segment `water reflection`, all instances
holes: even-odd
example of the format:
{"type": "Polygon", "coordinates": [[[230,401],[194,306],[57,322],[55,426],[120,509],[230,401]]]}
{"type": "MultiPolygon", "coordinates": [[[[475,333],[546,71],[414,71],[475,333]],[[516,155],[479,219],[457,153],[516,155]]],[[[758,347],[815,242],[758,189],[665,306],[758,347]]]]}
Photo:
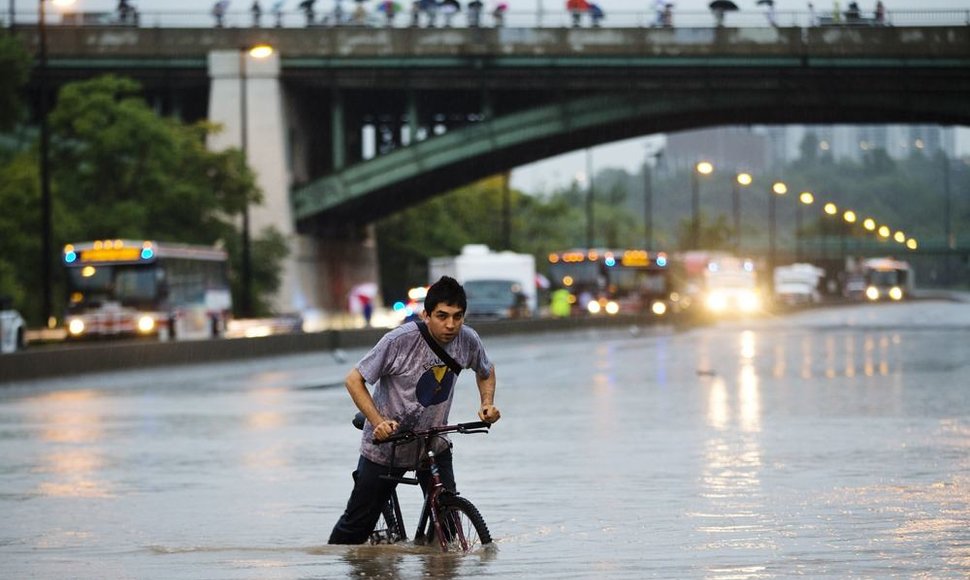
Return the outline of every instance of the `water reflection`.
{"type": "Polygon", "coordinates": [[[776,379],[789,379],[789,368],[797,369],[797,376],[804,380],[812,380],[817,378],[836,379],[841,377],[854,378],[860,373],[867,377],[891,376],[901,373],[905,352],[902,337],[897,333],[884,332],[876,334],[839,333],[805,334],[799,338],[797,352],[789,352],[790,342],[779,342],[773,345],[770,362],[770,375],[776,379]]]}
{"type": "Polygon", "coordinates": [[[341,558],[344,563],[348,565],[350,572],[346,577],[366,579],[394,580],[416,578],[432,578],[449,579],[459,577],[472,577],[487,575],[489,563],[495,559],[497,549],[494,544],[467,555],[437,552],[432,546],[415,546],[409,543],[404,544],[372,546],[357,546],[348,548],[341,558]]]}
{"type": "Polygon", "coordinates": [[[38,455],[32,471],[42,475],[42,480],[37,482],[33,493],[41,496],[87,498],[106,498],[114,495],[113,485],[103,477],[107,462],[103,450],[95,444],[105,438],[105,416],[107,412],[107,401],[102,394],[92,390],[58,391],[43,394],[25,399],[32,421],[43,426],[38,435],[39,440],[46,444],[38,455]]]}
{"type": "MultiPolygon", "coordinates": [[[[752,330],[739,333],[737,348],[737,373],[732,381],[717,374],[708,383],[706,419],[713,433],[705,442],[699,494],[703,501],[701,509],[687,514],[698,521],[693,527],[705,539],[694,549],[706,551],[715,550],[726,554],[732,551],[767,551],[773,548],[766,525],[761,478],[763,466],[761,443],[759,437],[762,427],[761,396],[756,364],[758,360],[757,336],[752,330]]],[[[706,577],[723,580],[765,577],[766,567],[747,564],[731,565],[723,562],[705,568],[706,577]]],[[[705,347],[699,355],[699,361],[710,360],[705,347]]]]}

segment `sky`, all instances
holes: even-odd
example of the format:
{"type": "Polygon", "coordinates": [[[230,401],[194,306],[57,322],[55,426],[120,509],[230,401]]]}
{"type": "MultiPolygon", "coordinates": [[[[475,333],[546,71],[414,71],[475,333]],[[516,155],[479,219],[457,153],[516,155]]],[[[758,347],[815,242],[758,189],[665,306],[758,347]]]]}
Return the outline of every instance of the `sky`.
{"type": "MultiPolygon", "coordinates": [[[[586,172],[587,156],[586,151],[577,151],[521,167],[512,172],[512,186],[528,191],[547,191],[566,186],[586,172]]],[[[657,147],[658,136],[642,137],[595,147],[591,151],[594,174],[607,167],[621,168],[633,173],[640,170],[648,148],[657,147]]],[[[206,18],[214,0],[128,0],[144,13],[157,12],[177,13],[181,11],[200,14],[200,18],[206,18]]],[[[970,11],[970,0],[882,0],[888,11],[963,10],[970,11]]],[[[655,0],[598,0],[607,13],[640,13],[647,19],[655,0]]],[[[534,10],[541,3],[543,10],[550,14],[564,5],[565,0],[502,0],[508,2],[513,13],[520,5],[523,10],[534,10]]],[[[72,10],[88,12],[110,12],[116,8],[118,0],[76,0],[72,10]]],[[[680,12],[704,12],[710,0],[672,0],[675,5],[674,18],[680,12]]],[[[35,0],[0,0],[0,15],[6,16],[12,1],[18,12],[34,10],[35,0]]],[[[786,11],[806,11],[807,0],[775,0],[775,8],[781,15],[786,11]]],[[[957,138],[958,152],[964,155],[970,154],[970,128],[960,128],[957,138]]],[[[247,11],[253,0],[230,0],[229,12],[247,11]]],[[[760,12],[755,0],[735,0],[743,11],[760,12]]],[[[831,10],[837,0],[812,0],[818,12],[831,10]]],[[[317,0],[317,9],[321,14],[331,9],[335,0],[317,0]]],[[[858,0],[864,12],[871,11],[877,0],[858,0]]],[[[294,11],[301,0],[284,0],[284,10],[294,11]]],[[[260,0],[265,11],[275,0],[260,0]]],[[[843,11],[849,0],[838,0],[837,4],[843,11]]],[[[368,0],[372,5],[377,0],[368,0]]]]}

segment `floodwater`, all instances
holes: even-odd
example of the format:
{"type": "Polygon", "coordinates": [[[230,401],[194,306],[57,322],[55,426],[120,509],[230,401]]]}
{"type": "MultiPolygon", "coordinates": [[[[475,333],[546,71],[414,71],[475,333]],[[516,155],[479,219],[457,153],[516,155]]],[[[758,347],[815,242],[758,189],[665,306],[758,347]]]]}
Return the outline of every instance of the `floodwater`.
{"type": "MultiPolygon", "coordinates": [[[[483,512],[496,539],[496,548],[467,556],[444,555],[410,545],[345,547],[324,544],[349,495],[359,433],[350,424],[353,408],[341,379],[362,350],[165,370],[94,375],[0,387],[0,572],[4,578],[294,579],[299,578],[680,578],[752,579],[796,576],[847,578],[967,578],[970,568],[970,304],[917,302],[838,308],[679,332],[666,328],[536,335],[487,340],[498,371],[498,403],[504,418],[486,435],[455,436],[458,489],[483,512]]],[[[452,420],[473,420],[478,400],[472,376],[461,376],[452,420]]],[[[400,486],[406,520],[413,529],[420,507],[417,488],[400,486]]]]}

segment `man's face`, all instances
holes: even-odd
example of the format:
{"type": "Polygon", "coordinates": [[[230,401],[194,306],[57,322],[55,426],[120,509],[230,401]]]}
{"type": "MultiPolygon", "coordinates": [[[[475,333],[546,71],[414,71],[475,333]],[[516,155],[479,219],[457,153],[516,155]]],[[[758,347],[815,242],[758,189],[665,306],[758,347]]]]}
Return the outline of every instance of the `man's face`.
{"type": "Polygon", "coordinates": [[[433,338],[438,342],[442,344],[446,344],[452,341],[460,330],[464,320],[464,310],[455,305],[449,305],[442,303],[438,303],[435,307],[433,311],[429,313],[426,312],[426,321],[430,332],[433,338]]]}

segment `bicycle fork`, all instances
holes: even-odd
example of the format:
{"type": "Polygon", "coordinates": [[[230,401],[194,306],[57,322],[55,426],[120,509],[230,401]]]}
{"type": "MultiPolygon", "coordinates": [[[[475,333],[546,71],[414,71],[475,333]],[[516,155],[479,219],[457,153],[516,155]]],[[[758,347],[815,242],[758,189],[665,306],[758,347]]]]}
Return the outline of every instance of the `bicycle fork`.
{"type": "Polygon", "coordinates": [[[446,491],[441,481],[438,466],[435,460],[434,450],[428,449],[427,453],[429,460],[431,476],[431,484],[425,500],[415,537],[415,543],[426,543],[425,530],[433,528],[442,551],[446,551],[450,539],[453,535],[458,541],[463,552],[468,550],[468,544],[460,525],[459,521],[441,521],[438,500],[442,493],[446,491]],[[430,516],[431,526],[427,525],[430,516]]]}

